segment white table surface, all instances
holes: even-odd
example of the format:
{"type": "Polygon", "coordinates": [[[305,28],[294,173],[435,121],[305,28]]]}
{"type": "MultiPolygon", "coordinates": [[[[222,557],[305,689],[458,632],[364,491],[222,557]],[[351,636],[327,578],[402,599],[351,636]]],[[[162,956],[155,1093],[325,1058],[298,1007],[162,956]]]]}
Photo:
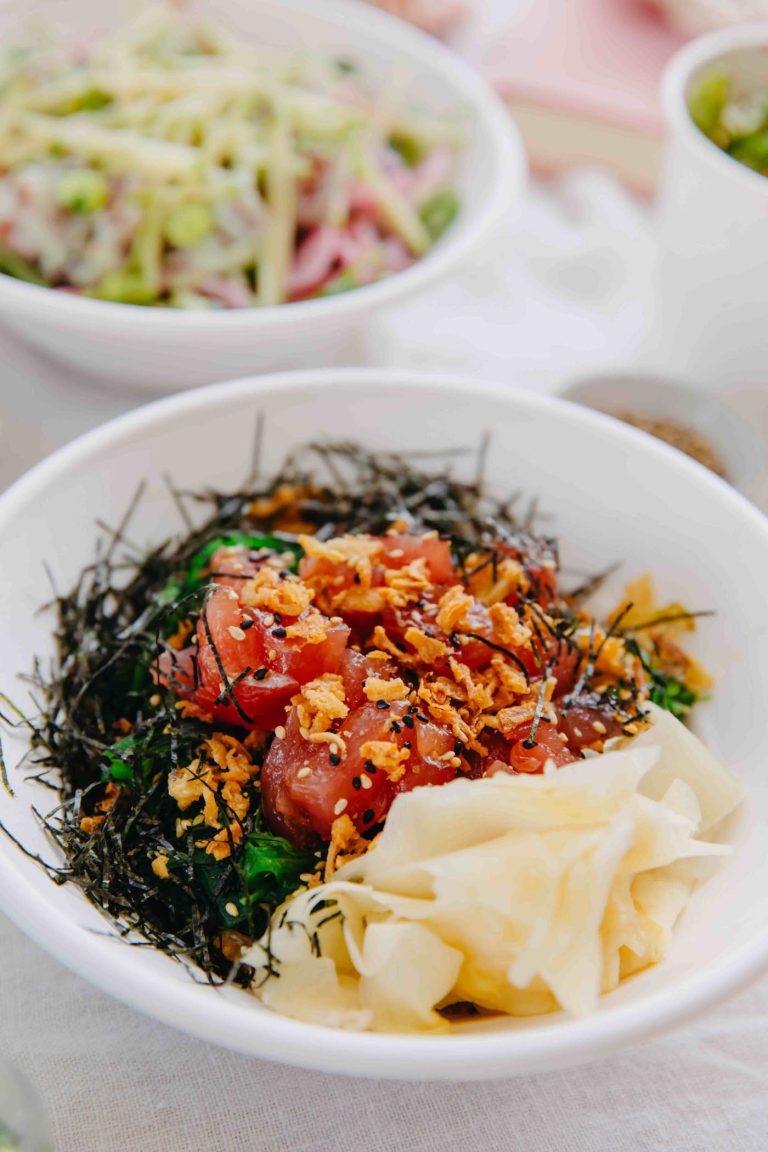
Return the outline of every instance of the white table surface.
{"type": "MultiPolygon", "coordinates": [[[[688,1028],[599,1064],[561,1073],[482,1084],[410,1085],[344,1079],[275,1066],[222,1051],[188,1038],[113,1001],[62,967],[0,917],[0,1037],[3,1053],[27,1074],[47,1109],[58,1152],[313,1152],[439,1152],[657,1152],[764,1152],[768,1147],[768,982],[764,982],[688,1028]]],[[[6,336],[0,336],[0,487],[60,444],[147,398],[113,394],[74,376],[6,336]]],[[[768,441],[768,406],[759,392],[747,391],[735,400],[768,441]]],[[[398,355],[398,342],[389,331],[385,347],[389,361],[398,355]]],[[[606,340],[612,362],[620,356],[620,348],[606,340]]],[[[510,373],[520,379],[519,364],[510,373]]]]}
{"type": "MultiPolygon", "coordinates": [[[[768,1151],[768,980],[759,984],[692,1025],[606,1061],[561,1073],[476,1084],[400,1084],[333,1077],[268,1064],[204,1045],[120,1005],[62,967],[0,916],[0,1052],[26,1073],[48,1114],[57,1152],[385,1152],[753,1152],[768,1151]]],[[[0,333],[0,489],[59,445],[148,398],[110,393],[71,374],[0,333]]],[[[574,368],[644,362],[634,316],[625,309],[623,326],[598,308],[596,313],[569,314],[569,364],[578,345],[574,368]]],[[[417,326],[412,318],[383,330],[370,349],[373,359],[423,365],[430,355],[412,339],[417,326]]],[[[572,228],[558,239],[574,260],[563,279],[566,298],[579,278],[578,259],[587,255],[591,269],[604,238],[572,228]]],[[[434,365],[467,366],[474,361],[477,331],[451,323],[456,342],[435,352],[434,365]]],[[[768,443],[768,405],[761,389],[735,391],[729,399],[768,443]]],[[[477,372],[504,377],[505,351],[487,355],[492,326],[482,333],[485,357],[477,357],[477,372]]],[[[510,355],[509,377],[551,390],[554,375],[533,370],[528,381],[510,355]]],[[[517,0],[487,0],[485,30],[507,16],[517,0]]],[[[552,301],[541,295],[534,301],[533,325],[545,323],[552,301]]],[[[752,494],[768,508],[768,480],[752,494]]],[[[545,282],[554,273],[552,264],[538,268],[545,282]]],[[[566,206],[562,227],[573,225],[573,212],[566,206]]],[[[536,274],[536,255],[528,272],[536,274]]]]}

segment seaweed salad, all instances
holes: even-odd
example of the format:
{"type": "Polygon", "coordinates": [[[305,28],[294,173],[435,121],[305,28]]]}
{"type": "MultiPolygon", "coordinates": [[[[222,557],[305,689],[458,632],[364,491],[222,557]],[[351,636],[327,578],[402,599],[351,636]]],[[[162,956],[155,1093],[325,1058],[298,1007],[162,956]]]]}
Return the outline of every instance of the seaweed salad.
{"type": "Polygon", "coordinates": [[[678,644],[694,616],[679,605],[657,608],[648,581],[639,581],[607,620],[597,620],[584,606],[597,580],[564,592],[556,541],[536,530],[534,512],[520,498],[496,499],[485,490],[481,449],[474,481],[458,481],[447,464],[456,452],[427,459],[368,451],[352,443],[311,444],[291,454],[275,476],[231,494],[174,492],[185,530],[146,552],[130,542],[130,509],[71,591],[54,597],[56,652],[50,668],[39,661],[32,680],[39,714],[21,719],[31,730],[30,768],[61,794],[56,808],[40,817],[65,862],[49,871],[58,882],[73,882],[128,936],[196,966],[212,981],[250,982],[253,972],[239,957],[263,933],[275,908],[297,889],[317,886],[374,844],[393,801],[402,791],[497,773],[532,774],[582,758],[645,728],[648,700],[682,717],[707,688],[706,675],[678,644]]]}

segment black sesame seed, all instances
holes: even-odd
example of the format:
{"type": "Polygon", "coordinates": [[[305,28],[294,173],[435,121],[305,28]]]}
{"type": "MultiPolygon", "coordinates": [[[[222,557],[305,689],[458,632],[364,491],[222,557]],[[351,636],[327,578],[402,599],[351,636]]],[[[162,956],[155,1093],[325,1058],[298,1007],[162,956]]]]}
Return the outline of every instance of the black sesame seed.
{"type": "Polygon", "coordinates": [[[272,630],[273,637],[281,639],[287,637],[287,630],[283,627],[277,627],[272,630]]]}
{"type": "Polygon", "coordinates": [[[377,770],[372,761],[368,760],[364,764],[364,770],[367,774],[371,775],[375,775],[377,770]]]}
{"type": "Polygon", "coordinates": [[[253,674],[254,680],[260,681],[264,679],[268,673],[268,669],[262,666],[256,670],[253,674]]]}
{"type": "Polygon", "coordinates": [[[353,581],[356,585],[360,585],[361,579],[359,573],[355,572],[353,579],[353,581]]]}
{"type": "Polygon", "coordinates": [[[360,777],[354,777],[352,780],[352,786],[356,791],[361,789],[362,785],[360,777]]]}
{"type": "Polygon", "coordinates": [[[457,740],[454,745],[454,755],[460,755],[464,750],[464,746],[461,741],[457,740]]]}
{"type": "Polygon", "coordinates": [[[391,723],[390,730],[395,733],[399,733],[401,730],[401,726],[398,722],[393,720],[391,723]]]}
{"type": "Polygon", "coordinates": [[[278,612],[274,612],[274,619],[277,624],[282,624],[282,615],[278,612]]]}
{"type": "Polygon", "coordinates": [[[421,722],[426,723],[428,722],[428,717],[420,713],[415,717],[421,722]]]}
{"type": "Polygon", "coordinates": [[[364,823],[368,824],[374,822],[375,814],[373,810],[367,809],[363,814],[363,819],[364,823]]]}
{"type": "Polygon", "coordinates": [[[403,722],[408,728],[413,729],[414,727],[414,720],[412,715],[407,714],[402,717],[403,722]]]}
{"type": "Polygon", "coordinates": [[[390,707],[389,703],[385,700],[377,700],[376,705],[377,709],[382,710],[386,710],[390,707]]]}
{"type": "Polygon", "coordinates": [[[416,714],[418,711],[418,706],[414,705],[410,705],[408,709],[408,713],[411,714],[416,714]]]}
{"type": "Polygon", "coordinates": [[[341,761],[340,755],[334,753],[330,753],[329,758],[330,764],[333,766],[338,766],[341,761]]]}
{"type": "Polygon", "coordinates": [[[404,747],[409,749],[413,746],[411,741],[404,741],[404,747]]]}
{"type": "Polygon", "coordinates": [[[240,628],[244,631],[248,631],[254,624],[254,619],[248,618],[243,620],[240,624],[240,628]]]}

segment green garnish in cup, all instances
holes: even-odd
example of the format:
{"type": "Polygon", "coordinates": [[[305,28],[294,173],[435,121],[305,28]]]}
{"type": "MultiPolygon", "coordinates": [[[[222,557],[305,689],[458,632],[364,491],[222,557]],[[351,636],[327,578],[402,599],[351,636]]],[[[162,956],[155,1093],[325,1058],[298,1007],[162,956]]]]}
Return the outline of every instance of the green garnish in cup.
{"type": "Polygon", "coordinates": [[[695,124],[718,147],[740,163],[764,175],[768,175],[768,88],[735,97],[733,77],[721,66],[706,71],[692,87],[688,96],[688,109],[695,124]]]}

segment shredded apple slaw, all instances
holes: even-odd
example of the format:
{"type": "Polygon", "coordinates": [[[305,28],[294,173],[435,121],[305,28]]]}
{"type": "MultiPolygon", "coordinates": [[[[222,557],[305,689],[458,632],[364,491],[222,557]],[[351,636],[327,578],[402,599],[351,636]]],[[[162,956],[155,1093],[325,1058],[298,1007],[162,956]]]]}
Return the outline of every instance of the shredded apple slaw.
{"type": "Polygon", "coordinates": [[[198,19],[183,7],[158,4],[112,35],[82,37],[75,42],[5,50],[0,76],[0,271],[33,283],[102,300],[183,308],[242,308],[274,305],[347,291],[401,271],[423,256],[449,227],[460,207],[456,187],[462,127],[367,81],[364,62],[276,52],[242,40],[219,25],[198,19]]]}

